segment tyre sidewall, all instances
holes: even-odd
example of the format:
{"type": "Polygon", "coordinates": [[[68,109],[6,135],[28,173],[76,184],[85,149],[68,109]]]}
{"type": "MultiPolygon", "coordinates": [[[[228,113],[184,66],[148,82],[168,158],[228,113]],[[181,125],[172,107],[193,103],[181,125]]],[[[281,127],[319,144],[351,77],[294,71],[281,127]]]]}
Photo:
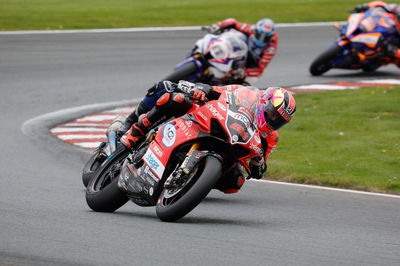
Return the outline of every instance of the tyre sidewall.
{"type": "Polygon", "coordinates": [[[121,147],[120,149],[116,151],[116,155],[104,163],[95,173],[91,179],[86,189],[86,200],[88,205],[92,210],[100,212],[113,212],[122,206],[128,201],[128,197],[118,188],[118,177],[114,178],[107,186],[102,189],[98,191],[94,191],[93,188],[94,184],[101,176],[106,171],[117,161],[121,160],[129,154],[129,151],[125,147],[121,147]]]}
{"type": "Polygon", "coordinates": [[[157,216],[163,221],[171,222],[176,220],[184,216],[197,206],[208,194],[215,185],[221,176],[222,172],[222,165],[219,159],[212,156],[208,156],[205,160],[205,165],[201,174],[195,182],[184,195],[171,205],[165,206],[161,204],[160,199],[157,204],[156,209],[157,216]]]}

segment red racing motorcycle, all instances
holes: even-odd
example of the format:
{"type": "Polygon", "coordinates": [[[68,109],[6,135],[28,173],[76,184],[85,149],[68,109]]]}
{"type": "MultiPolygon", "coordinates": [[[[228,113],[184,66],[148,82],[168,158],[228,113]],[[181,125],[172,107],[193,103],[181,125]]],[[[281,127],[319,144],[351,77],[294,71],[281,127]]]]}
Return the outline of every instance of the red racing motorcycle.
{"type": "Polygon", "coordinates": [[[249,177],[249,159],[255,156],[262,156],[262,149],[260,135],[255,126],[255,116],[256,104],[246,100],[246,92],[254,88],[249,87],[231,91],[224,91],[218,100],[208,101],[191,112],[181,117],[175,118],[155,127],[146,135],[145,140],[134,149],[128,149],[121,144],[117,145],[115,151],[110,154],[94,172],[86,189],[86,200],[88,205],[92,210],[102,212],[114,212],[130,200],[140,206],[156,206],[156,215],[163,221],[174,221],[183,217],[196,207],[208,194],[225,174],[234,167],[239,166],[245,177],[249,177]]]}

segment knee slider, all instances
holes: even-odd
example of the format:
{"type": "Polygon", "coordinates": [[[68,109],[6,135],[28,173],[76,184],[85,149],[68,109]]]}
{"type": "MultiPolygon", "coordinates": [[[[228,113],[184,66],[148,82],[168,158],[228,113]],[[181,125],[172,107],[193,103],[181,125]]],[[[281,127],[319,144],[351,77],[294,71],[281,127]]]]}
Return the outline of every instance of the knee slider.
{"type": "Polygon", "coordinates": [[[159,106],[165,105],[169,100],[171,95],[169,94],[171,93],[165,93],[157,100],[156,105],[159,106]]]}

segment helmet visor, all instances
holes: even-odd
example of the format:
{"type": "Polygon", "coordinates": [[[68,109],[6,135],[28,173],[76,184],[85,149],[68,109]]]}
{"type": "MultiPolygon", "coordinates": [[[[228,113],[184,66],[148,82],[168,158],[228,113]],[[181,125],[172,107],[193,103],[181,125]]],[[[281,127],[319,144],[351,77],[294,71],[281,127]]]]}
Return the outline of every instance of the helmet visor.
{"type": "Polygon", "coordinates": [[[274,107],[272,103],[268,102],[264,104],[264,113],[265,121],[269,126],[271,128],[274,130],[276,130],[280,128],[288,122],[288,121],[283,118],[281,114],[277,111],[276,107],[274,107]]]}
{"type": "Polygon", "coordinates": [[[259,41],[265,44],[271,43],[270,42],[273,36],[273,34],[269,33],[264,33],[257,31],[253,34],[255,34],[255,38],[259,41]]]}

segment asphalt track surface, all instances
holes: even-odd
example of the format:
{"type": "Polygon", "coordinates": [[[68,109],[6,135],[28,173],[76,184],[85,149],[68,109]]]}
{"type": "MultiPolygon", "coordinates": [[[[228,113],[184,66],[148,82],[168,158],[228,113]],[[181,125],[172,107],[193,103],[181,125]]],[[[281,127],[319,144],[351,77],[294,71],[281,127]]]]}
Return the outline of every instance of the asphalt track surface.
{"type": "MultiPolygon", "coordinates": [[[[113,214],[94,213],[86,205],[80,175],[87,152],[47,136],[47,125],[64,122],[49,115],[32,123],[32,118],[68,108],[141,97],[147,87],[167,74],[192,46],[196,39],[203,34],[199,31],[181,31],[177,32],[10,35],[0,35],[1,151],[0,169],[0,264],[27,265],[400,265],[400,199],[263,183],[248,182],[239,194],[231,195],[214,192],[188,216],[176,223],[163,223],[156,218],[154,208],[143,208],[129,203],[113,214]]],[[[279,28],[281,36],[279,52],[258,85],[289,85],[363,79],[368,76],[360,72],[330,71],[324,76],[316,78],[310,76],[307,70],[311,60],[338,35],[332,28],[318,27],[279,28]]],[[[393,67],[385,67],[371,78],[398,78],[399,71],[393,67]]],[[[74,114],[86,112],[78,108],[74,114]]],[[[65,113],[64,121],[72,113],[65,113]]]]}

